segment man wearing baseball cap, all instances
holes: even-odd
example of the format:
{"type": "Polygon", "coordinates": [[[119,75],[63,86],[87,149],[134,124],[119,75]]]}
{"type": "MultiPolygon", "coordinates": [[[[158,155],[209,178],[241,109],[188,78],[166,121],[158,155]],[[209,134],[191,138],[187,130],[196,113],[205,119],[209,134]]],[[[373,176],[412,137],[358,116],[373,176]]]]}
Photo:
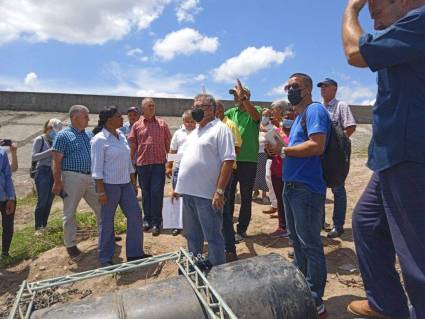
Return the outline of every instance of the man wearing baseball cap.
{"type": "MultiPolygon", "coordinates": [[[[356,128],[356,122],[347,103],[336,99],[336,94],[338,86],[337,82],[330,78],[326,78],[317,84],[321,91],[321,95],[323,99],[323,104],[328,111],[332,122],[334,125],[340,127],[345,133],[349,137],[353,134],[356,128]]],[[[343,227],[345,220],[347,205],[347,197],[344,183],[343,185],[331,188],[334,198],[333,223],[332,229],[327,236],[329,238],[335,238],[341,236],[344,231],[343,227]]]]}

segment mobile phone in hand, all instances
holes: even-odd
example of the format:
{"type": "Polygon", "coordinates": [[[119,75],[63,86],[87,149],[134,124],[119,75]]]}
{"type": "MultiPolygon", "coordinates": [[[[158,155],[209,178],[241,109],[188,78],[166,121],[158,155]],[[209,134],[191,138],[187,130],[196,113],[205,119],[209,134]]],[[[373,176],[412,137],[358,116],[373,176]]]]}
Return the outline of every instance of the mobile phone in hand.
{"type": "Polygon", "coordinates": [[[0,144],[0,146],[10,147],[12,144],[12,140],[10,139],[3,139],[0,144]]]}

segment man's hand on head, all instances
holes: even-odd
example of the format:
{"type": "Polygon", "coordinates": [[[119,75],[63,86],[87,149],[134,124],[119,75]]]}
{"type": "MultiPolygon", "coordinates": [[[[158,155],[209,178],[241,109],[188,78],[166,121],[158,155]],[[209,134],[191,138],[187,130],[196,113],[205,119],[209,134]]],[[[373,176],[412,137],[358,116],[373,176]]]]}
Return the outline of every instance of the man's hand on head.
{"type": "Polygon", "coordinates": [[[356,11],[356,12],[360,12],[366,4],[368,0],[349,0],[348,3],[347,7],[349,7],[356,11]]]}

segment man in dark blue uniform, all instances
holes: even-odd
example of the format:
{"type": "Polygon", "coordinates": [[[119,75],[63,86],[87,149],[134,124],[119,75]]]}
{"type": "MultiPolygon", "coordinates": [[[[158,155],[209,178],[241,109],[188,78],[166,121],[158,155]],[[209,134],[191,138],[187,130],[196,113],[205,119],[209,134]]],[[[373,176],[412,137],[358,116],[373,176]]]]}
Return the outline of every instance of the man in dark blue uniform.
{"type": "Polygon", "coordinates": [[[343,43],[348,62],[356,67],[369,67],[378,76],[378,91],[372,119],[373,125],[373,134],[369,149],[368,167],[374,171],[370,181],[353,212],[353,232],[360,269],[368,300],[362,301],[353,301],[348,307],[349,311],[362,317],[385,318],[409,318],[408,302],[395,267],[397,254],[404,280],[404,287],[412,306],[410,313],[411,318],[425,318],[425,137],[423,123],[425,116],[425,0],[369,0],[369,10],[374,21],[374,28],[379,31],[374,35],[363,32],[357,16],[368,0],[349,0],[344,16],[343,27],[343,43]]]}

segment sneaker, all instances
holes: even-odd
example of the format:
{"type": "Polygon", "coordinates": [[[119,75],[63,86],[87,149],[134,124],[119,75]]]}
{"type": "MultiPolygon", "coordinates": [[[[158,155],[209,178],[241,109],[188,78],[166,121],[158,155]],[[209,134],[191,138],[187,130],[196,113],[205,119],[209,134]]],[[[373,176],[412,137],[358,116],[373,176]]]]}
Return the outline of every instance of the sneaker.
{"type": "Polygon", "coordinates": [[[356,300],[358,301],[353,301],[348,305],[347,310],[349,312],[359,317],[373,318],[384,319],[390,319],[390,317],[388,317],[380,313],[379,313],[371,308],[367,300],[356,300]]]}
{"type": "Polygon", "coordinates": [[[152,257],[152,255],[148,254],[144,253],[146,254],[144,254],[141,256],[127,257],[127,262],[134,261],[134,260],[138,260],[152,257]]]}
{"type": "Polygon", "coordinates": [[[181,229],[173,229],[172,231],[172,235],[175,236],[179,235],[181,233],[181,229]]]}
{"type": "Polygon", "coordinates": [[[226,263],[227,263],[238,260],[238,258],[236,252],[226,251],[225,253],[226,263]]]}
{"type": "Polygon", "coordinates": [[[327,317],[327,313],[326,309],[324,305],[324,303],[322,303],[322,304],[316,307],[318,316],[319,319],[323,319],[327,317]]]}
{"type": "Polygon", "coordinates": [[[34,232],[34,236],[36,237],[40,237],[43,236],[44,232],[44,229],[40,228],[38,229],[34,232]]]}
{"type": "Polygon", "coordinates": [[[145,221],[142,226],[143,227],[143,231],[147,232],[148,231],[153,227],[149,224],[149,223],[145,221]]]}
{"type": "Polygon", "coordinates": [[[287,230],[285,229],[279,228],[277,229],[269,235],[272,237],[275,238],[285,237],[289,237],[287,236],[289,235],[287,230]]]}
{"type": "Polygon", "coordinates": [[[78,246],[73,246],[71,247],[67,247],[66,249],[69,256],[71,260],[75,262],[81,260],[82,256],[82,252],[76,247],[78,246]]]}
{"type": "Polygon", "coordinates": [[[241,234],[237,233],[235,235],[235,242],[236,244],[241,242],[244,241],[244,238],[241,234]]]}
{"type": "Polygon", "coordinates": [[[344,233],[344,230],[343,229],[339,229],[335,227],[333,227],[331,231],[327,234],[327,238],[331,238],[331,239],[339,237],[344,233]]]}
{"type": "Polygon", "coordinates": [[[157,226],[153,226],[152,229],[152,235],[156,237],[160,235],[160,228],[157,226]]]}

